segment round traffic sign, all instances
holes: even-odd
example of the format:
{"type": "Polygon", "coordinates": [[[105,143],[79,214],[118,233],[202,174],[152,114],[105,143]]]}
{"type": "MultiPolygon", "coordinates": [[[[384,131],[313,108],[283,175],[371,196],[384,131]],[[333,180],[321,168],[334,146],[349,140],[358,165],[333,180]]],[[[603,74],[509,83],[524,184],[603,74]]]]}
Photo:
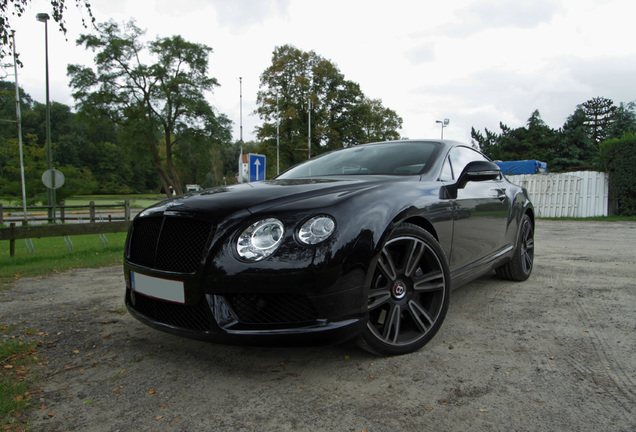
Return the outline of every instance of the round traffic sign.
{"type": "Polygon", "coordinates": [[[55,169],[50,169],[45,171],[42,176],[42,180],[45,186],[50,189],[56,189],[60,187],[64,184],[65,178],[63,174],[59,171],[55,169]]]}

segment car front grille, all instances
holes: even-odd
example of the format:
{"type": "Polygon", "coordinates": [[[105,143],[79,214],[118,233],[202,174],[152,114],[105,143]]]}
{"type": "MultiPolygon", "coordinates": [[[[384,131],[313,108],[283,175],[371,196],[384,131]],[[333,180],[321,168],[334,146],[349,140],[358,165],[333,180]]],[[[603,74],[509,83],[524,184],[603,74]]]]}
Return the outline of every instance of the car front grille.
{"type": "Polygon", "coordinates": [[[212,223],[183,217],[149,217],[138,219],[134,222],[129,249],[129,262],[136,264],[160,270],[188,273],[196,272],[203,258],[203,254],[209,237],[212,231],[212,223]]]}
{"type": "Polygon", "coordinates": [[[131,294],[130,303],[135,311],[157,322],[175,327],[199,331],[207,331],[211,329],[211,315],[207,306],[204,302],[194,305],[184,305],[155,299],[137,293],[131,294]]]}
{"type": "Polygon", "coordinates": [[[307,297],[299,295],[281,294],[230,294],[232,295],[223,295],[236,315],[237,319],[243,324],[304,324],[314,322],[317,318],[317,313],[313,305],[307,297]]]}

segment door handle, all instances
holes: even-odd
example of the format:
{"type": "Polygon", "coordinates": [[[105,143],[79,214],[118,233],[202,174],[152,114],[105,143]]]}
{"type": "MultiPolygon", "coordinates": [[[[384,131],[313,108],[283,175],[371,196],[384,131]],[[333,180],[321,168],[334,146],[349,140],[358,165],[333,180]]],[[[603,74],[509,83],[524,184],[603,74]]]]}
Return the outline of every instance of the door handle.
{"type": "Polygon", "coordinates": [[[501,201],[504,201],[507,197],[506,192],[505,194],[505,189],[493,189],[492,191],[494,192],[493,196],[501,201]]]}

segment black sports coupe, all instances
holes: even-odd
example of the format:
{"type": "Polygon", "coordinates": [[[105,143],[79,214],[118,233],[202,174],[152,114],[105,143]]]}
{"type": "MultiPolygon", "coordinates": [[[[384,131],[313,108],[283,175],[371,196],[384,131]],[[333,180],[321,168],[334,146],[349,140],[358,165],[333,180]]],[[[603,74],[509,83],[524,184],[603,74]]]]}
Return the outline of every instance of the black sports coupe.
{"type": "Polygon", "coordinates": [[[518,281],[526,280],[532,271],[534,252],[534,210],[524,189],[507,181],[496,164],[472,148],[453,141],[435,140],[406,140],[359,145],[317,156],[293,167],[269,181],[217,187],[162,202],[142,211],[132,222],[125,249],[126,307],[135,318],[157,329],[184,336],[224,343],[279,344],[333,343],[356,338],[362,347],[381,356],[413,352],[427,343],[439,329],[447,312],[451,290],[494,269],[500,277],[518,281]]]}

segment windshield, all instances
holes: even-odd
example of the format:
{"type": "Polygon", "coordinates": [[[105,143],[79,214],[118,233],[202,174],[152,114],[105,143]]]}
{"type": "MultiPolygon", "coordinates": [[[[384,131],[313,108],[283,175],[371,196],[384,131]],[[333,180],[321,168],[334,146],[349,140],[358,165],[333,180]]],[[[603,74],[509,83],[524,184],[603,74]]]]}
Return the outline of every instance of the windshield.
{"type": "Polygon", "coordinates": [[[434,155],[438,145],[432,142],[392,142],[387,143],[358,146],[327,153],[293,167],[279,176],[278,179],[293,179],[306,177],[327,176],[358,175],[412,175],[425,173],[432,164],[434,155]]]}

